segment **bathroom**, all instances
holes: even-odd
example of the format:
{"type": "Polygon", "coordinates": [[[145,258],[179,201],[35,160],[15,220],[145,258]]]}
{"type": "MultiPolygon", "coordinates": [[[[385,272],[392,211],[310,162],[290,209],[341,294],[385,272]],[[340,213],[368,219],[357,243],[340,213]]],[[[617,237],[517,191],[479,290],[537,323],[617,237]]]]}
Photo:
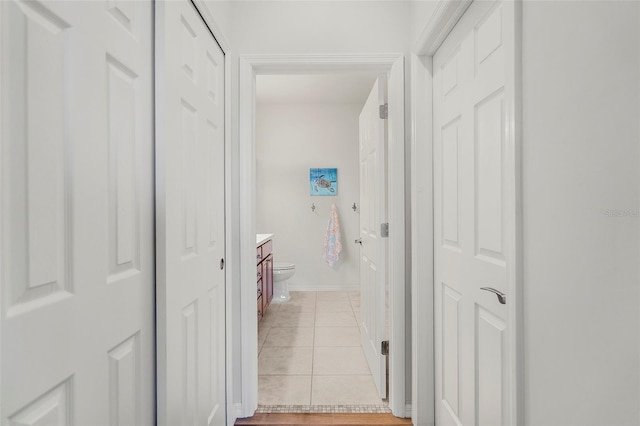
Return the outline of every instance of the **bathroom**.
{"type": "Polygon", "coordinates": [[[361,346],[360,326],[360,245],[356,243],[360,236],[360,187],[359,116],[378,75],[373,73],[355,73],[308,75],[258,75],[256,81],[256,228],[258,234],[274,234],[263,238],[271,239],[274,280],[273,301],[264,311],[258,326],[258,410],[264,412],[282,411],[286,405],[288,411],[327,411],[344,410],[384,412],[389,409],[379,395],[361,346]],[[325,240],[334,205],[337,215],[333,220],[339,222],[341,248],[337,262],[332,267],[325,259],[325,240]],[[314,183],[310,179],[310,170],[316,168],[337,168],[337,178],[326,195],[311,195],[314,183]],[[279,278],[287,275],[288,301],[279,278]]]}

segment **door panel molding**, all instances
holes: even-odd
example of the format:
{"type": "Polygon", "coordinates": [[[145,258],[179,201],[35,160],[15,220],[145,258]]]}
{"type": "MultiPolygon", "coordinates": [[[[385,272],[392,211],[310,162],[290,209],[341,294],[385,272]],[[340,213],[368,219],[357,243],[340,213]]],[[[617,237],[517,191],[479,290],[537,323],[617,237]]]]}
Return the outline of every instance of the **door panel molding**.
{"type": "MultiPolygon", "coordinates": [[[[255,279],[255,75],[260,74],[297,74],[362,70],[389,73],[389,196],[388,200],[390,229],[389,246],[389,283],[405,283],[405,235],[404,136],[404,56],[400,54],[378,54],[374,55],[248,55],[239,57],[239,144],[240,236],[241,300],[234,303],[234,310],[241,311],[242,416],[252,416],[257,408],[257,322],[256,313],[250,309],[241,310],[241,306],[250,306],[255,303],[255,288],[249,284],[255,279]]],[[[405,285],[394,285],[390,293],[391,326],[390,353],[390,407],[394,415],[401,417],[406,416],[405,387],[405,285]]]]}
{"type": "Polygon", "coordinates": [[[2,307],[0,351],[2,358],[0,423],[34,424],[39,423],[153,423],[155,418],[153,293],[154,289],[153,204],[153,88],[152,34],[153,6],[150,2],[81,3],[5,1],[0,4],[0,65],[0,118],[1,122],[0,177],[1,288],[2,307]]]}

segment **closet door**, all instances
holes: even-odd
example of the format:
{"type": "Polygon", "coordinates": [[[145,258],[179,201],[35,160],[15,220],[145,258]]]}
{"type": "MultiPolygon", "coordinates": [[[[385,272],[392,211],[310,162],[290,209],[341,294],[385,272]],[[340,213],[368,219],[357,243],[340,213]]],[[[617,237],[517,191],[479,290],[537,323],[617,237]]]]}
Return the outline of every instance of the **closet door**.
{"type": "Polygon", "coordinates": [[[0,153],[1,233],[0,277],[1,295],[1,424],[24,425],[154,424],[155,420],[154,360],[154,253],[153,236],[152,3],[110,0],[105,2],[27,1],[0,1],[0,51],[1,149],[0,153]]]}
{"type": "Polygon", "coordinates": [[[226,420],[225,405],[225,348],[224,191],[224,55],[192,3],[183,0],[158,2],[156,12],[157,110],[157,188],[158,299],[157,304],[158,351],[158,424],[163,425],[224,425],[226,420]]]}

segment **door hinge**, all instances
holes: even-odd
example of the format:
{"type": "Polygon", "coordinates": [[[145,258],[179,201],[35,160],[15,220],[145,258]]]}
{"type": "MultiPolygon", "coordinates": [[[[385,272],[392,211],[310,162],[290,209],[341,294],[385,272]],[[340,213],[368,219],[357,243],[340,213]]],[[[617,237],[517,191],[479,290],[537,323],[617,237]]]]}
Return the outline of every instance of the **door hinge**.
{"type": "Polygon", "coordinates": [[[384,104],[379,106],[379,113],[380,119],[388,119],[388,103],[386,103],[384,104]]]}
{"type": "Polygon", "coordinates": [[[381,355],[386,356],[390,355],[389,354],[389,341],[387,340],[381,342],[381,355]]]}
{"type": "Polygon", "coordinates": [[[389,236],[389,223],[382,223],[380,226],[380,236],[386,238],[389,236]]]}

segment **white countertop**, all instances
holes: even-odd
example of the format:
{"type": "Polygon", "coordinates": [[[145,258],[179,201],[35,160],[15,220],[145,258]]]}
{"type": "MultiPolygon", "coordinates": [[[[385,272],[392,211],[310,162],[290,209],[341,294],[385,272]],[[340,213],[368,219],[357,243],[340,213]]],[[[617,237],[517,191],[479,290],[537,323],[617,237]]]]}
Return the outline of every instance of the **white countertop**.
{"type": "Polygon", "coordinates": [[[261,245],[267,241],[272,239],[274,235],[275,234],[257,234],[256,237],[256,246],[260,246],[261,245]]]}

